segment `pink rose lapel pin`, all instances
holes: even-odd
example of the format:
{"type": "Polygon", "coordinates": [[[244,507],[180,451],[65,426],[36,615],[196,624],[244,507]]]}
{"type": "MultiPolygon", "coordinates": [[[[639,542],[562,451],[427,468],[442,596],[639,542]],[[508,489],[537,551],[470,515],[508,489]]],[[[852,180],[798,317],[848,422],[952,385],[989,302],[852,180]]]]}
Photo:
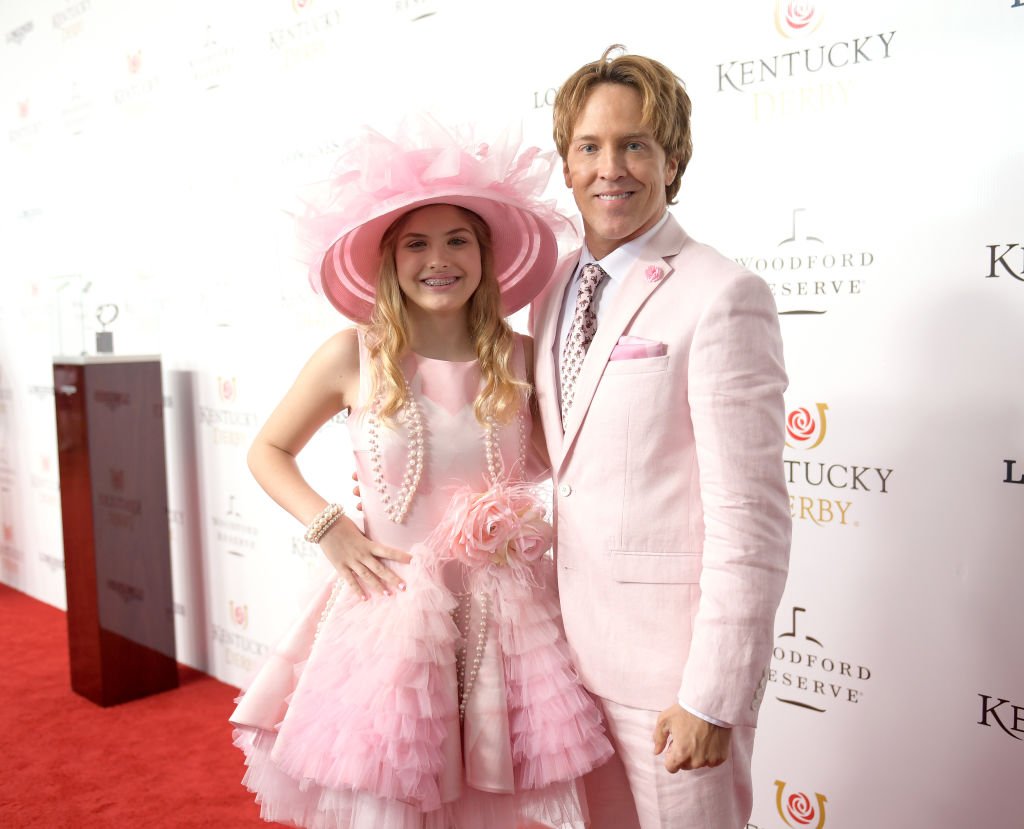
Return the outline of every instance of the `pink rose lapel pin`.
{"type": "Polygon", "coordinates": [[[645,269],[645,277],[648,282],[655,283],[659,282],[664,276],[664,271],[662,267],[651,265],[645,269]]]}

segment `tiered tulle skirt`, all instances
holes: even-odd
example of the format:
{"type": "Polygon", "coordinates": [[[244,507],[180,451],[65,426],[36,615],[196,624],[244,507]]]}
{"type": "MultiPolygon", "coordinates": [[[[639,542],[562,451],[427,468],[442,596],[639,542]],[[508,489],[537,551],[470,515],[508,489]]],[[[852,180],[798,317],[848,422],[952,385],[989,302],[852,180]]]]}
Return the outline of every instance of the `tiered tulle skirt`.
{"type": "MultiPolygon", "coordinates": [[[[603,733],[599,714],[571,667],[552,590],[519,582],[506,571],[494,570],[470,575],[469,629],[459,629],[460,602],[428,567],[430,552],[420,548],[402,574],[409,588],[397,596],[360,601],[344,590],[322,593],[264,666],[234,713],[235,743],[245,753],[247,769],[242,782],[255,794],[265,820],[320,829],[519,829],[534,827],[582,829],[588,821],[579,778],[613,753],[603,733]],[[461,699],[457,665],[459,651],[465,652],[464,683],[472,673],[474,683],[467,699],[461,699]],[[466,722],[460,722],[460,700],[466,722]]],[[[541,586],[555,578],[545,563],[536,572],[541,586]]]]}

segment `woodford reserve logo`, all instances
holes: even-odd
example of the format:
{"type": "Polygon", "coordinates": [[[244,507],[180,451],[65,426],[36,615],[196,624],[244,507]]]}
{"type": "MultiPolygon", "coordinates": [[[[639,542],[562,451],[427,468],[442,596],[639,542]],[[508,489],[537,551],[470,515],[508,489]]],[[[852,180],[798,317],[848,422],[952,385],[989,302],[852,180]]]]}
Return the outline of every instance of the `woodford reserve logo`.
{"type": "Polygon", "coordinates": [[[767,677],[768,684],[777,686],[776,698],[779,702],[818,713],[825,713],[830,703],[858,703],[864,695],[863,684],[871,679],[872,673],[868,667],[835,657],[821,640],[799,630],[802,614],[807,613],[804,607],[792,607],[790,629],[777,636],[767,677]]]}
{"type": "Polygon", "coordinates": [[[862,294],[865,281],[864,273],[875,263],[874,253],[868,250],[837,246],[826,242],[819,234],[820,230],[809,221],[806,208],[794,208],[786,223],[790,226],[778,235],[787,234],[771,249],[734,257],[736,262],[764,277],[779,307],[779,315],[823,315],[836,303],[862,294]]]}
{"type": "MultiPolygon", "coordinates": [[[[817,460],[783,457],[786,479],[790,487],[789,497],[791,517],[796,520],[809,521],[815,525],[859,526],[854,513],[854,500],[859,493],[884,495],[889,493],[889,481],[894,469],[873,466],[817,460]]],[[[802,452],[817,451],[825,441],[828,425],[827,421],[828,403],[819,402],[790,409],[786,418],[787,438],[786,449],[802,452]]]]}

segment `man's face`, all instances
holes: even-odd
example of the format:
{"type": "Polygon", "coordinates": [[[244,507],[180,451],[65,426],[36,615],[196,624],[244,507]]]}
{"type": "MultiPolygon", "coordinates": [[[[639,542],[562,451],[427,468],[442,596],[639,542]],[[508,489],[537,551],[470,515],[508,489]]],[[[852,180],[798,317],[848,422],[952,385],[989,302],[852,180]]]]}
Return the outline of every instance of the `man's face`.
{"type": "Polygon", "coordinates": [[[643,234],[661,218],[666,206],[665,186],[674,179],[678,161],[669,159],[641,118],[642,108],[640,94],[632,87],[616,83],[602,83],[591,91],[576,122],[563,165],[566,185],[571,188],[583,219],[587,246],[596,259],[600,259],[623,244],[643,234]]]}

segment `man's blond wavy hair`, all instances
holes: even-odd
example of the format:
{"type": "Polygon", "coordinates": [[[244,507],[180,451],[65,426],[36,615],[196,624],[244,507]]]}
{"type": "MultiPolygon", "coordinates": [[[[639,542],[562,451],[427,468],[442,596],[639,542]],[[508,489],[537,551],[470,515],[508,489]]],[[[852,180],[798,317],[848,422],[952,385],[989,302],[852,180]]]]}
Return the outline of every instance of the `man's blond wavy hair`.
{"type": "Polygon", "coordinates": [[[643,56],[626,54],[623,46],[616,44],[607,48],[601,58],[578,69],[559,89],[553,107],[553,136],[559,154],[563,160],[567,158],[573,131],[593,89],[602,84],[621,84],[635,89],[641,97],[642,122],[648,126],[669,160],[675,160],[678,164],[675,177],[666,186],[666,203],[672,205],[680,189],[682,176],[692,156],[693,150],[691,131],[691,101],[681,80],[660,62],[643,56]]]}
{"type": "MultiPolygon", "coordinates": [[[[516,378],[511,367],[514,339],[513,331],[502,315],[500,291],[494,271],[493,250],[490,231],[486,223],[472,211],[456,206],[467,220],[480,246],[482,271],[480,285],[469,300],[468,325],[484,384],[474,403],[474,413],[478,422],[484,426],[491,417],[498,424],[509,423],[531,391],[529,384],[516,378]]],[[[395,257],[398,239],[406,221],[416,211],[412,210],[399,217],[384,234],[380,245],[382,256],[373,311],[365,330],[371,374],[371,400],[378,400],[377,413],[385,422],[390,421],[406,403],[405,379],[399,362],[409,349],[409,324],[404,298],[399,285],[395,257]]]]}

